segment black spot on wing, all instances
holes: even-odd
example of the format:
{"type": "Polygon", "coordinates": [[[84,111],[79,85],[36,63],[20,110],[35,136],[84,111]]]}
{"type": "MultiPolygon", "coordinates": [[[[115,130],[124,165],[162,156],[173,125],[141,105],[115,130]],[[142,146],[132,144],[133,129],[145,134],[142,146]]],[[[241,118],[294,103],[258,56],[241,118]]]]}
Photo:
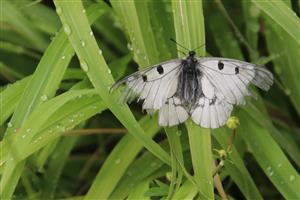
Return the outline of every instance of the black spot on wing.
{"type": "Polygon", "coordinates": [[[235,67],[235,74],[238,74],[239,72],[239,67],[235,67]]]}
{"type": "Polygon", "coordinates": [[[147,76],[145,75],[143,75],[142,78],[145,83],[147,80],[147,76]]]}
{"type": "Polygon", "coordinates": [[[223,64],[220,60],[218,63],[218,69],[221,70],[224,68],[224,62],[223,64]]]}
{"type": "Polygon", "coordinates": [[[159,74],[163,74],[164,72],[164,70],[162,66],[160,65],[158,66],[156,67],[158,68],[156,68],[159,74]]]}

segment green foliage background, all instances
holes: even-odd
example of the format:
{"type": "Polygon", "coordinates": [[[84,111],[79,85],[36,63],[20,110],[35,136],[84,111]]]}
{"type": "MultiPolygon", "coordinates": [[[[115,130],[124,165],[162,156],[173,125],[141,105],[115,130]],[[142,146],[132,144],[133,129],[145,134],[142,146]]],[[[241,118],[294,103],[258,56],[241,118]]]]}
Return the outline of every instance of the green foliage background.
{"type": "Polygon", "coordinates": [[[175,0],[113,0],[109,1],[93,0],[56,0],[52,2],[21,0],[1,0],[1,19],[0,74],[1,78],[0,105],[1,112],[0,193],[2,199],[62,199],[151,199],[155,198],[182,199],[225,199],[224,190],[228,199],[299,199],[300,178],[299,173],[300,161],[299,157],[300,69],[300,21],[295,11],[299,11],[299,1],[274,1],[246,0],[242,1],[198,0],[191,1],[175,0]],[[225,127],[215,130],[203,129],[188,121],[184,126],[161,129],[157,123],[157,114],[152,117],[141,114],[139,104],[124,105],[119,102],[120,90],[110,94],[109,90],[114,81],[136,70],[182,55],[168,39],[173,38],[190,49],[206,44],[203,48],[196,50],[199,56],[212,55],[239,59],[266,65],[274,73],[276,81],[269,93],[261,93],[253,88],[258,100],[247,99],[247,105],[236,108],[234,113],[240,120],[234,144],[225,165],[214,179],[212,175],[218,158],[213,149],[226,149],[231,131],[225,127]]]}

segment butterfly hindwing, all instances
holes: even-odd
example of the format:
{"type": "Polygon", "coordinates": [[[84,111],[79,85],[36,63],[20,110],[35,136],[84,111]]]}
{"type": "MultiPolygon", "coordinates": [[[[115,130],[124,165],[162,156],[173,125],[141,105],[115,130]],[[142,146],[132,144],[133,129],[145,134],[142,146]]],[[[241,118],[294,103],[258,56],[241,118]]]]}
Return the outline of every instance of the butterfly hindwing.
{"type": "Polygon", "coordinates": [[[168,98],[174,95],[177,89],[178,74],[181,64],[181,60],[177,59],[174,59],[145,69],[132,74],[117,82],[112,88],[115,89],[123,83],[127,86],[124,92],[122,97],[123,101],[129,101],[129,102],[138,97],[139,99],[144,100],[143,107],[144,110],[158,109],[161,108],[168,98]]]}
{"type": "MultiPolygon", "coordinates": [[[[203,58],[198,58],[199,64],[198,66],[203,74],[215,88],[215,92],[220,100],[225,100],[229,103],[234,104],[244,104],[244,96],[251,95],[247,88],[250,83],[252,83],[258,87],[264,90],[268,90],[273,83],[273,75],[267,70],[263,68],[253,64],[232,59],[221,58],[213,57],[207,57],[203,58]]],[[[203,92],[205,93],[205,88],[203,88],[203,92]]]]}
{"type": "Polygon", "coordinates": [[[160,108],[159,113],[159,125],[162,126],[173,126],[182,123],[188,119],[189,115],[188,113],[182,105],[180,99],[176,97],[170,97],[167,102],[160,108]]]}
{"type": "Polygon", "coordinates": [[[205,97],[201,97],[198,102],[191,114],[192,119],[194,122],[202,127],[207,128],[217,128],[224,125],[226,122],[233,108],[232,104],[220,100],[216,98],[212,100],[205,97]]]}

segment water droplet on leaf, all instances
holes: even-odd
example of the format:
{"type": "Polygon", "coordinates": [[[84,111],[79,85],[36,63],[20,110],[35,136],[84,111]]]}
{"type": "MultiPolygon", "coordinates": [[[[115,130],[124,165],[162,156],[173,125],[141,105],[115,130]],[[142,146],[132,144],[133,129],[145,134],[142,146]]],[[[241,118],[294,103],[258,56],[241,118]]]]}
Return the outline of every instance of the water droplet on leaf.
{"type": "Polygon", "coordinates": [[[83,48],[84,47],[86,46],[85,42],[82,40],[81,39],[80,44],[83,48]]]}
{"type": "Polygon", "coordinates": [[[48,99],[47,95],[42,95],[41,98],[42,101],[47,101],[48,99]]]}
{"type": "Polygon", "coordinates": [[[7,127],[11,128],[13,125],[10,121],[7,125],[7,127]]]}
{"type": "Polygon", "coordinates": [[[57,6],[56,11],[58,15],[61,15],[62,13],[62,8],[59,6],[57,6]]]}
{"type": "Polygon", "coordinates": [[[289,179],[290,181],[294,181],[295,180],[295,176],[294,175],[290,175],[289,179]]]}
{"type": "Polygon", "coordinates": [[[119,164],[121,161],[122,160],[118,159],[115,161],[115,164],[119,164]]]}
{"type": "Polygon", "coordinates": [[[84,72],[88,72],[89,69],[87,63],[84,61],[83,60],[80,64],[82,69],[83,69],[84,72]]]}
{"type": "Polygon", "coordinates": [[[72,32],[70,27],[68,26],[70,25],[65,24],[64,27],[64,31],[67,35],[71,35],[72,32]]]}

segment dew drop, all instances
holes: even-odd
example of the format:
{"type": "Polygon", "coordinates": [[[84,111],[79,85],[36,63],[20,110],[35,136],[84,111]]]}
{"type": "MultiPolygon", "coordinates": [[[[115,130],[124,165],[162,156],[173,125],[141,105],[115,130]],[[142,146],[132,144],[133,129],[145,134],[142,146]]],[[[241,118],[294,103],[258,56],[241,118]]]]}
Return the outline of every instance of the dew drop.
{"type": "Polygon", "coordinates": [[[115,162],[116,166],[117,165],[122,161],[119,159],[117,159],[115,162]]]}
{"type": "Polygon", "coordinates": [[[3,161],[0,163],[0,167],[1,166],[7,161],[3,161]]]}
{"type": "Polygon", "coordinates": [[[266,170],[268,171],[272,171],[270,170],[272,169],[270,165],[269,168],[268,166],[266,170]]]}
{"type": "Polygon", "coordinates": [[[84,61],[83,60],[80,64],[82,69],[83,69],[84,72],[88,72],[89,68],[88,70],[88,66],[86,62],[84,61]]]}
{"type": "Polygon", "coordinates": [[[100,50],[98,51],[99,55],[102,55],[102,50],[100,50]]]}
{"type": "Polygon", "coordinates": [[[97,109],[97,107],[98,106],[94,105],[93,104],[92,109],[97,109]]]}
{"type": "Polygon", "coordinates": [[[69,122],[72,123],[74,122],[74,119],[71,118],[70,120],[69,118],[69,122]]]}
{"type": "Polygon", "coordinates": [[[295,180],[295,176],[294,175],[290,175],[289,179],[290,181],[294,181],[295,180]]]}
{"type": "Polygon", "coordinates": [[[11,128],[13,125],[10,121],[7,125],[8,128],[11,128]]]}
{"type": "Polygon", "coordinates": [[[22,136],[23,140],[26,136],[26,134],[25,134],[23,135],[22,136]]]}
{"type": "Polygon", "coordinates": [[[86,13],[86,10],[84,9],[82,9],[82,13],[86,13]]]}
{"type": "Polygon", "coordinates": [[[47,95],[43,94],[45,95],[43,95],[40,97],[42,101],[47,101],[48,99],[47,95]]]}
{"type": "Polygon", "coordinates": [[[31,128],[27,128],[29,129],[26,129],[26,131],[28,134],[31,130],[31,128]]]}
{"type": "Polygon", "coordinates": [[[80,44],[83,48],[84,47],[86,46],[85,42],[82,40],[81,39],[80,44]]]}
{"type": "Polygon", "coordinates": [[[58,129],[59,129],[63,126],[60,124],[59,124],[55,127],[58,129]]]}
{"type": "Polygon", "coordinates": [[[93,34],[94,36],[93,31],[91,31],[89,32],[90,36],[93,36],[93,34]]]}
{"type": "Polygon", "coordinates": [[[63,61],[65,59],[65,55],[64,54],[61,58],[63,61]]]}
{"type": "Polygon", "coordinates": [[[56,9],[56,11],[58,15],[62,14],[62,9],[59,5],[56,9]]]}
{"type": "Polygon", "coordinates": [[[111,74],[111,70],[109,69],[108,68],[108,73],[111,74]]]}
{"type": "Polygon", "coordinates": [[[274,172],[272,170],[269,174],[269,176],[273,176],[274,174],[274,172]]]}
{"type": "Polygon", "coordinates": [[[127,46],[128,50],[132,51],[133,49],[132,45],[130,44],[132,43],[127,43],[127,46]]]}
{"type": "Polygon", "coordinates": [[[282,163],[278,163],[277,167],[278,166],[279,169],[282,165],[282,163]]]}
{"type": "Polygon", "coordinates": [[[70,27],[68,26],[70,25],[65,24],[64,27],[64,31],[67,35],[71,35],[72,32],[70,27]]]}

